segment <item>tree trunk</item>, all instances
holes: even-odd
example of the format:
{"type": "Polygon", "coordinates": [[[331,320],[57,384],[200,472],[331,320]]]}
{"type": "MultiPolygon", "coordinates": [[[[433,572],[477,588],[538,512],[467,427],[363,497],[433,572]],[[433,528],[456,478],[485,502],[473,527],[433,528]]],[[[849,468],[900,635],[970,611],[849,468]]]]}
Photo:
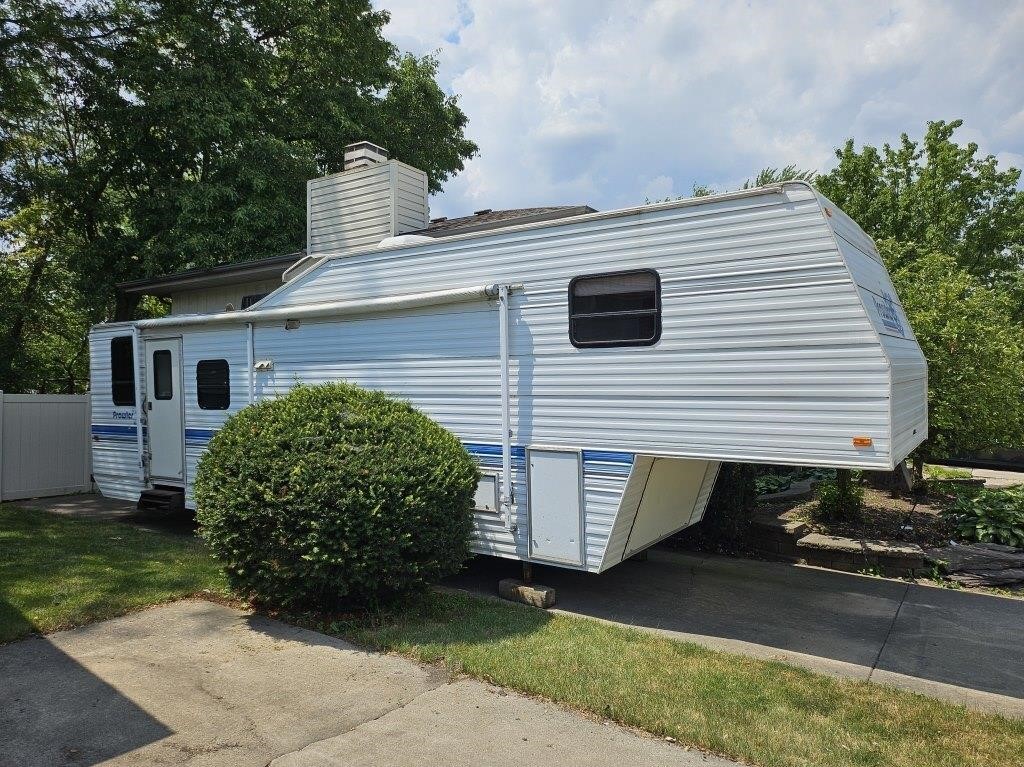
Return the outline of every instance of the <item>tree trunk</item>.
{"type": "Polygon", "coordinates": [[[847,497],[849,493],[851,482],[851,471],[848,469],[837,469],[836,474],[836,481],[841,497],[847,497]]]}
{"type": "Polygon", "coordinates": [[[126,294],[118,292],[116,300],[114,319],[115,322],[127,321],[133,319],[139,304],[141,300],[141,296],[136,294],[126,294]]]}
{"type": "Polygon", "coordinates": [[[33,261],[29,273],[19,304],[19,308],[11,325],[0,341],[0,390],[13,391],[21,390],[23,382],[18,381],[16,367],[21,358],[24,345],[24,334],[25,326],[46,266],[47,258],[45,250],[37,255],[33,261]]]}

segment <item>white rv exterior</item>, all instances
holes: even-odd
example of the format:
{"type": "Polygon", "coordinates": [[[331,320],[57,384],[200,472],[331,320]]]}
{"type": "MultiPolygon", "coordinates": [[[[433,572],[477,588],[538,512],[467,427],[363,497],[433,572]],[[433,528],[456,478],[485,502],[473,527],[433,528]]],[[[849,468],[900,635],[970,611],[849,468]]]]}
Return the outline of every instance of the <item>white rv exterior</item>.
{"type": "Polygon", "coordinates": [[[377,247],[317,254],[300,273],[249,310],[96,326],[91,335],[95,480],[105,495],[133,500],[152,485],[182,487],[191,506],[191,482],[208,440],[229,416],[253,400],[281,395],[299,382],[347,381],[402,397],[458,435],[485,473],[477,495],[475,552],[599,572],[701,518],[722,461],[873,469],[891,469],[927,437],[927,373],[925,361],[872,240],[836,206],[803,182],[423,241],[390,240],[377,247]],[[660,337],[650,345],[577,348],[569,338],[569,290],[575,277],[655,272],[660,288],[660,337]],[[156,435],[152,411],[111,404],[111,338],[130,335],[136,347],[139,402],[181,412],[181,429],[156,435]],[[231,403],[224,409],[202,408],[197,401],[197,365],[210,359],[227,361],[231,403]],[[153,350],[179,348],[170,401],[152,402],[153,350]],[[182,477],[152,473],[159,453],[180,456],[182,477]]]}

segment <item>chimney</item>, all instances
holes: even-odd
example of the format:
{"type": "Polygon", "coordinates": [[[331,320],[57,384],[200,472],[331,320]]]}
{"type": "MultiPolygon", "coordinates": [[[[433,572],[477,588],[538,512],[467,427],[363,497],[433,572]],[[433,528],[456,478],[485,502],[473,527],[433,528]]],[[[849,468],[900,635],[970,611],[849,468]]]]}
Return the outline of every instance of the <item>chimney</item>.
{"type": "Polygon", "coordinates": [[[344,153],[344,170],[348,171],[371,166],[388,162],[389,156],[387,150],[368,141],[363,141],[346,145],[344,153]]]}
{"type": "Polygon", "coordinates": [[[307,181],[307,252],[309,256],[374,248],[381,240],[427,227],[429,216],[426,172],[389,157],[387,150],[366,140],[345,146],[343,172],[307,181]]]}

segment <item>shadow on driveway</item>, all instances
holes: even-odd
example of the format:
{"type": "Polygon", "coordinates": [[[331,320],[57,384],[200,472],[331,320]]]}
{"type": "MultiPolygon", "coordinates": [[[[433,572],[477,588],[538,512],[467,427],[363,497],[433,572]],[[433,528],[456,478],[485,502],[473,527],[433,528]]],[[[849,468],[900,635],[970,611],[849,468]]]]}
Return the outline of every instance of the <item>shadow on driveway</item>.
{"type": "Polygon", "coordinates": [[[177,513],[171,514],[158,512],[137,510],[134,503],[126,501],[106,498],[97,494],[81,494],[74,495],[11,501],[9,505],[36,509],[60,515],[108,521],[129,523],[145,530],[195,536],[197,528],[194,511],[187,511],[183,514],[177,513]]]}
{"type": "MultiPolygon", "coordinates": [[[[1019,631],[1024,624],[1024,601],[939,589],[902,582],[768,562],[654,550],[647,561],[628,561],[598,575],[535,565],[534,581],[556,588],[560,610],[651,630],[724,650],[789,661],[819,671],[897,685],[983,708],[1024,716],[1024,642],[1019,631]],[[989,693],[1017,700],[986,700],[989,693]]],[[[518,562],[478,556],[465,572],[447,581],[452,586],[493,595],[499,577],[519,577],[521,569],[518,562]]]]}
{"type": "Polygon", "coordinates": [[[170,729],[112,686],[91,672],[44,637],[37,637],[0,648],[0,734],[0,767],[25,767],[29,765],[97,765],[172,735],[170,729]]]}

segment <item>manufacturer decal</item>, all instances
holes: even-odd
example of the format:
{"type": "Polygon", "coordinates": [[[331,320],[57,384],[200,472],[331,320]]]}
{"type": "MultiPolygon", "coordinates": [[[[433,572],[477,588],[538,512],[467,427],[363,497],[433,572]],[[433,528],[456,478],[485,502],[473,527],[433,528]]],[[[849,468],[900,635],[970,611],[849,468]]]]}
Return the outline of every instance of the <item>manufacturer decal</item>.
{"type": "Polygon", "coordinates": [[[892,296],[889,292],[883,291],[881,299],[873,295],[874,303],[879,316],[884,327],[902,337],[905,337],[904,327],[901,319],[899,309],[892,296]]]}
{"type": "Polygon", "coordinates": [[[116,411],[112,411],[112,418],[116,420],[134,420],[135,416],[134,411],[118,411],[114,410],[116,411]]]}

